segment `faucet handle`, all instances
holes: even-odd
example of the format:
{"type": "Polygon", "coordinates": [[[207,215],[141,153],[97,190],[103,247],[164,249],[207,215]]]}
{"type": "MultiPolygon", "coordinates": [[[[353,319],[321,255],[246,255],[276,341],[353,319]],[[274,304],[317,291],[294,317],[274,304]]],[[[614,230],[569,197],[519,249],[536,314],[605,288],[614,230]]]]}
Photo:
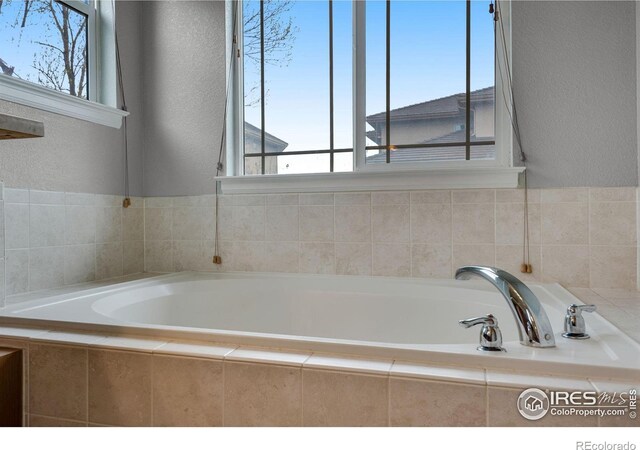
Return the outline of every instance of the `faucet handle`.
{"type": "Polygon", "coordinates": [[[590,337],[586,332],[586,325],[582,313],[585,312],[593,312],[597,309],[596,305],[583,305],[571,304],[567,309],[565,317],[563,337],[571,339],[587,339],[590,337]]]}
{"type": "Polygon", "coordinates": [[[460,325],[465,328],[469,328],[476,325],[482,325],[480,336],[480,345],[477,350],[484,351],[507,351],[502,346],[502,335],[498,325],[497,318],[491,314],[487,314],[486,316],[471,318],[459,321],[460,325]]]}

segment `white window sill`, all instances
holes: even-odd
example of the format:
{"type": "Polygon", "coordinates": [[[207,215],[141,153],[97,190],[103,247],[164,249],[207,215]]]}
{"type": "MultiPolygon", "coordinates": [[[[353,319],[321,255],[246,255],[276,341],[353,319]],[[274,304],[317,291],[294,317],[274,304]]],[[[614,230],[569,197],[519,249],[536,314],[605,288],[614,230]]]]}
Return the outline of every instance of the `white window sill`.
{"type": "Polygon", "coordinates": [[[375,191],[386,190],[403,190],[477,188],[513,188],[518,187],[519,175],[524,171],[524,167],[480,167],[476,168],[439,168],[420,170],[389,172],[359,172],[316,174],[301,174],[218,177],[222,194],[276,193],[303,192],[375,191]]]}
{"type": "Polygon", "coordinates": [[[58,114],[114,128],[120,128],[122,124],[122,119],[130,113],[115,108],[75,97],[22,80],[4,75],[0,75],[0,99],[58,114]]]}

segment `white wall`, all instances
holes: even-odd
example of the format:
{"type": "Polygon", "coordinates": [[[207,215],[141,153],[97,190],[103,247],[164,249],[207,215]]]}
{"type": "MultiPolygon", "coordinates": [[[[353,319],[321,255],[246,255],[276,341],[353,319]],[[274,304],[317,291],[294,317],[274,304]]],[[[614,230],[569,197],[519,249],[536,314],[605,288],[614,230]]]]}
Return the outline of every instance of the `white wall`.
{"type": "Polygon", "coordinates": [[[635,186],[638,182],[638,163],[636,105],[636,31],[634,2],[562,1],[513,1],[513,62],[515,93],[524,146],[529,159],[529,179],[533,187],[599,186],[635,186]]]}
{"type": "Polygon", "coordinates": [[[144,186],[145,195],[194,195],[214,192],[214,177],[220,138],[225,90],[224,1],[153,1],[143,3],[143,56],[145,125],[144,186]]]}

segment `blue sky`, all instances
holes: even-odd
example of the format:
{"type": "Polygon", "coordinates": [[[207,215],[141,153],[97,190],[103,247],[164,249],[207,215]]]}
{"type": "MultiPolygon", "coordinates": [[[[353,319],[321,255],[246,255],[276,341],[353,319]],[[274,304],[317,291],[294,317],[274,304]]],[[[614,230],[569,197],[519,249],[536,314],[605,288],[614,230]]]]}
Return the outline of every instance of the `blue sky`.
{"type": "MultiPolygon", "coordinates": [[[[54,30],[50,14],[37,12],[35,6],[31,9],[24,29],[21,25],[24,5],[24,0],[5,0],[0,11],[0,58],[10,65],[15,67],[15,73],[24,79],[31,81],[37,81],[37,71],[33,68],[34,60],[40,58],[44,48],[36,42],[43,42],[59,46],[61,41],[58,32],[54,30]]],[[[82,19],[80,14],[70,14],[71,20],[76,20],[76,28],[82,19]]]]}
{"type": "MultiPolygon", "coordinates": [[[[465,21],[466,3],[462,1],[393,1],[391,8],[391,107],[396,108],[465,91],[465,21]]],[[[328,5],[326,1],[297,1],[289,13],[297,30],[290,64],[285,67],[266,66],[266,74],[268,95],[265,107],[266,131],[288,142],[288,150],[329,149],[328,5]]],[[[335,148],[352,147],[352,120],[351,116],[352,88],[351,48],[352,2],[347,0],[335,0],[334,5],[334,18],[335,148]]],[[[377,113],[385,110],[385,23],[386,5],[384,1],[368,1],[367,9],[367,114],[377,113]]],[[[488,10],[489,1],[472,1],[472,90],[494,85],[493,34],[493,22],[488,10]]],[[[328,165],[328,155],[281,158],[280,171],[318,171],[313,165],[328,165]]],[[[260,121],[259,103],[245,110],[245,119],[259,127],[260,121]]],[[[245,67],[247,86],[259,83],[259,71],[245,67]]],[[[342,169],[349,169],[351,156],[344,155],[346,166],[342,169]]]]}

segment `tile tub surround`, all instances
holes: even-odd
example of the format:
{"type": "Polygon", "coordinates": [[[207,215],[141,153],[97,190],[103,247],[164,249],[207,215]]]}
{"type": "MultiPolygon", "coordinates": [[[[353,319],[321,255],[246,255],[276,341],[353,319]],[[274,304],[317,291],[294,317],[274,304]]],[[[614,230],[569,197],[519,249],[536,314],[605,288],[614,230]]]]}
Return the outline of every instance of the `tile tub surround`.
{"type": "Polygon", "coordinates": [[[0,347],[21,348],[25,357],[25,425],[34,426],[434,426],[638,426],[640,421],[623,418],[546,417],[538,422],[530,422],[520,417],[516,409],[516,399],[523,389],[534,386],[543,389],[619,392],[634,386],[638,382],[562,378],[456,367],[431,366],[403,361],[362,359],[333,355],[228,346],[209,343],[186,343],[5,327],[0,327],[0,347]]]}
{"type": "Polygon", "coordinates": [[[6,245],[5,256],[6,302],[9,303],[18,298],[14,296],[28,292],[87,282],[114,278],[143,271],[144,227],[144,215],[142,200],[134,197],[132,207],[125,209],[121,207],[122,197],[118,196],[4,188],[6,206],[4,210],[5,237],[6,245]]]}
{"type": "Polygon", "coordinates": [[[223,263],[220,267],[212,264],[215,229],[215,196],[145,198],[145,267],[147,271],[168,272],[186,270],[209,271],[213,270],[317,273],[440,278],[451,278],[456,267],[469,264],[495,265],[513,273],[525,281],[558,282],[566,286],[577,287],[637,289],[637,188],[577,188],[529,190],[529,216],[532,274],[521,274],[520,267],[522,257],[524,192],[520,189],[438,190],[403,192],[372,192],[219,196],[219,246],[223,263]]]}

